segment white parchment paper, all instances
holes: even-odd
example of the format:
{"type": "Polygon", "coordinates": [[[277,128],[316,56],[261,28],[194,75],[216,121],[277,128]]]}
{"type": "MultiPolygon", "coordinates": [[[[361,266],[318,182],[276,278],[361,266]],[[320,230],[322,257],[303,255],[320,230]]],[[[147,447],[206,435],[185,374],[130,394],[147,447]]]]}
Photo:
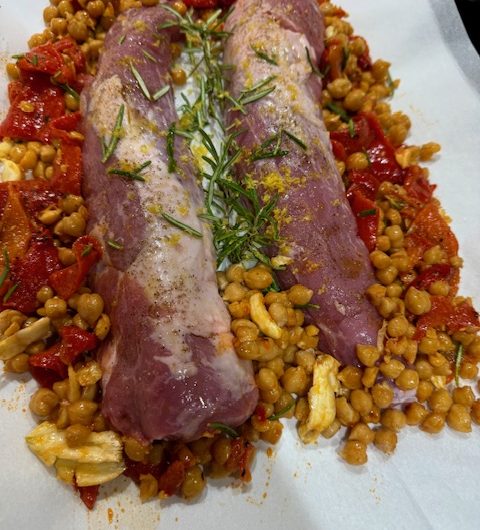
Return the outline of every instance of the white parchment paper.
{"type": "MultiPolygon", "coordinates": [[[[28,411],[28,395],[34,384],[1,374],[0,382],[0,530],[127,529],[247,529],[424,529],[478,529],[478,471],[480,467],[480,431],[475,427],[472,435],[461,435],[447,430],[432,438],[413,428],[400,432],[398,449],[391,458],[370,449],[368,465],[354,470],[343,464],[336,452],[339,440],[319,442],[315,447],[301,447],[290,424],[271,458],[261,451],[257,457],[251,486],[242,489],[225,484],[211,485],[200,501],[189,504],[175,500],[161,504],[156,501],[140,505],[135,487],[122,480],[115,482],[110,489],[114,494],[106,498],[102,495],[93,513],[89,513],[69,488],[61,484],[27,449],[23,437],[35,424],[28,411]]],[[[372,58],[384,58],[392,63],[392,77],[402,79],[391,106],[407,113],[412,119],[411,144],[437,140],[442,146],[441,155],[430,166],[432,181],[438,184],[437,193],[450,216],[465,260],[461,288],[463,294],[473,296],[476,306],[480,308],[480,150],[478,145],[480,117],[480,60],[469,41],[452,0],[344,0],[341,4],[349,13],[357,34],[364,36],[369,42],[372,58]]],[[[28,37],[42,27],[41,13],[46,0],[0,0],[0,51],[23,52],[28,37]]],[[[0,90],[5,95],[4,78],[0,90]]]]}

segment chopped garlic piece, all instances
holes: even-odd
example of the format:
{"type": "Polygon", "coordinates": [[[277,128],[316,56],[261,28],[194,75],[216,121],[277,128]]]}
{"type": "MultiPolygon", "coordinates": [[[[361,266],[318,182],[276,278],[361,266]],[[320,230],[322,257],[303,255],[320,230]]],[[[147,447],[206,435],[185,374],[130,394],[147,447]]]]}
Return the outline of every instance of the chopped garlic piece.
{"type": "Polygon", "coordinates": [[[446,383],[447,378],[443,375],[434,375],[431,377],[431,381],[435,388],[438,389],[446,388],[447,384],[446,383]]]}
{"type": "Polygon", "coordinates": [[[286,256],[280,255],[278,255],[272,258],[271,259],[271,263],[274,269],[279,269],[291,264],[293,262],[293,258],[286,256]]]}
{"type": "Polygon", "coordinates": [[[309,415],[305,423],[300,424],[298,428],[298,432],[301,439],[304,443],[312,443],[317,440],[322,431],[329,427],[335,419],[336,413],[335,394],[339,389],[339,384],[337,378],[338,369],[340,365],[338,361],[329,355],[324,354],[317,357],[313,370],[313,383],[308,395],[308,399],[310,410],[309,415]]]}
{"type": "Polygon", "coordinates": [[[27,445],[38,458],[47,466],[55,465],[58,478],[72,484],[74,476],[77,486],[88,486],[102,484],[114,479],[124,471],[125,467],[122,455],[122,444],[120,436],[112,431],[106,431],[98,433],[92,432],[89,436],[85,444],[79,447],[71,447],[67,444],[64,430],[59,430],[54,423],[46,421],[36,427],[26,438],[27,445]]]}
{"type": "Polygon", "coordinates": [[[25,328],[21,329],[12,335],[1,339],[0,342],[0,359],[4,361],[9,359],[22,352],[32,343],[48,338],[51,332],[50,325],[50,319],[47,317],[43,317],[25,328]]]}
{"type": "Polygon", "coordinates": [[[15,181],[22,180],[23,174],[21,168],[14,162],[10,160],[4,158],[0,158],[0,182],[15,181]]]}
{"type": "Polygon", "coordinates": [[[282,330],[271,317],[266,308],[263,301],[263,295],[260,293],[255,293],[249,298],[250,308],[250,314],[252,319],[264,334],[274,339],[280,339],[282,334],[282,330]]]}

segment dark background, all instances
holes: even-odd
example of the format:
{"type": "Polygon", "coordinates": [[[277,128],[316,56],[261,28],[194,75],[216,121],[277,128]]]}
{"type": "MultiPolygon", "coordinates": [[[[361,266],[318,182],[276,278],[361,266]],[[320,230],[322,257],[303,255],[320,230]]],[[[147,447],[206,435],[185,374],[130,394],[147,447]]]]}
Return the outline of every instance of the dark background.
{"type": "Polygon", "coordinates": [[[480,56],[480,0],[455,0],[458,9],[463,21],[465,27],[469,36],[480,56]]]}

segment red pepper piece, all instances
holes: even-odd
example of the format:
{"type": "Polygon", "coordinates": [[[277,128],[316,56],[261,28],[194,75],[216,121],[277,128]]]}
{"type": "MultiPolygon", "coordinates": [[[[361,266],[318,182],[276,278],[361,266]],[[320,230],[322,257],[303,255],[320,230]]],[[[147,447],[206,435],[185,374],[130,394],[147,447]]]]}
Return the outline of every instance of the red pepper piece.
{"type": "Polygon", "coordinates": [[[334,131],[330,133],[330,138],[332,142],[338,142],[343,145],[345,151],[345,155],[348,156],[354,153],[366,150],[375,138],[375,134],[371,129],[369,122],[362,113],[351,119],[354,121],[354,133],[352,136],[348,130],[334,131]]]}
{"type": "Polygon", "coordinates": [[[41,386],[51,387],[53,383],[66,377],[68,372],[67,366],[77,361],[83,353],[93,350],[97,345],[98,341],[94,334],[84,330],[75,326],[65,326],[59,329],[61,341],[44,351],[33,355],[29,357],[30,370],[33,376],[41,386]]]}
{"type": "Polygon", "coordinates": [[[15,82],[9,92],[11,105],[6,117],[0,127],[0,136],[7,136],[11,138],[29,141],[38,141],[47,142],[49,138],[48,124],[52,120],[64,115],[65,111],[64,95],[62,90],[58,87],[52,86],[49,79],[38,77],[26,79],[23,83],[15,82]]]}
{"type": "Polygon", "coordinates": [[[75,487],[79,493],[81,499],[85,505],[89,510],[93,509],[97,499],[99,491],[99,485],[94,485],[92,486],[75,486],[75,487]]]}
{"type": "Polygon", "coordinates": [[[418,166],[411,166],[405,169],[405,175],[404,186],[409,196],[414,198],[424,204],[430,201],[436,186],[429,183],[429,182],[425,175],[425,170],[418,166]]]}
{"type": "Polygon", "coordinates": [[[359,189],[367,198],[371,200],[375,200],[376,196],[380,183],[368,170],[352,170],[348,172],[348,179],[350,183],[350,186],[347,192],[347,195],[355,189],[359,189]]]}
{"type": "Polygon", "coordinates": [[[123,474],[138,484],[140,481],[140,475],[145,475],[150,474],[158,480],[164,471],[165,469],[165,462],[155,465],[148,463],[141,462],[137,462],[132,460],[124,453],[124,457],[126,468],[123,474]]]}
{"type": "Polygon", "coordinates": [[[407,288],[412,286],[418,289],[427,289],[430,285],[436,281],[443,280],[449,281],[452,276],[453,272],[453,267],[448,264],[434,264],[426,269],[421,273],[409,284],[407,288]]]}
{"type": "Polygon", "coordinates": [[[24,257],[15,261],[11,267],[10,280],[11,278],[11,285],[19,285],[6,303],[0,304],[1,308],[11,308],[26,313],[34,312],[38,305],[36,294],[41,287],[46,285],[51,274],[61,268],[61,264],[58,257],[58,252],[51,237],[35,236],[31,242],[28,251],[24,257]]]}
{"type": "Polygon", "coordinates": [[[344,49],[342,44],[335,42],[332,38],[332,44],[325,49],[320,60],[320,67],[321,71],[326,72],[326,76],[330,82],[342,76],[342,64],[344,60],[344,49]]]}
{"type": "Polygon", "coordinates": [[[166,470],[158,479],[158,490],[169,496],[174,495],[181,485],[184,480],[185,476],[185,471],[186,467],[185,463],[177,460],[172,463],[168,466],[166,470]]]}
{"type": "Polygon", "coordinates": [[[50,275],[49,282],[50,286],[55,290],[60,297],[67,299],[71,297],[78,289],[86,277],[90,269],[98,260],[102,254],[101,246],[97,239],[91,236],[82,236],[75,241],[72,248],[76,258],[76,263],[64,269],[57,271],[50,275]]]}
{"type": "Polygon", "coordinates": [[[78,129],[81,119],[81,112],[75,112],[70,114],[59,117],[49,122],[49,135],[50,139],[58,139],[68,143],[79,144],[81,143],[78,139],[74,139],[67,133],[78,129]]]}
{"type": "Polygon", "coordinates": [[[63,194],[69,194],[80,195],[83,170],[81,147],[63,142],[61,149],[61,155],[56,157],[53,166],[53,175],[51,183],[52,189],[63,194]]]}
{"type": "Polygon", "coordinates": [[[347,195],[353,212],[357,222],[357,228],[359,236],[365,244],[369,252],[375,251],[379,216],[378,211],[373,200],[368,198],[358,189],[352,189],[347,195]]]}
{"type": "Polygon", "coordinates": [[[251,482],[251,477],[250,466],[255,450],[251,443],[241,437],[231,441],[231,452],[224,468],[231,472],[238,472],[241,479],[245,482],[251,482]]]}

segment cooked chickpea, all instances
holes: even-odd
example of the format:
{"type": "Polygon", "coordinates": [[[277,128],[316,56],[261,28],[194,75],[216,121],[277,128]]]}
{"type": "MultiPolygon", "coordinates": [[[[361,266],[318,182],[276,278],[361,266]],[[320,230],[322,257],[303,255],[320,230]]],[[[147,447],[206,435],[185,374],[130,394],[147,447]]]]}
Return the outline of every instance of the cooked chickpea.
{"type": "Polygon", "coordinates": [[[396,432],[387,428],[382,427],[375,431],[374,445],[380,450],[385,453],[389,454],[393,453],[396,447],[397,443],[397,436],[396,432]]]}
{"type": "Polygon", "coordinates": [[[361,380],[362,384],[367,388],[371,388],[375,384],[379,370],[378,367],[374,366],[375,367],[367,367],[364,371],[364,373],[361,380]]]}
{"type": "Polygon", "coordinates": [[[376,250],[370,253],[370,259],[373,265],[377,269],[384,269],[391,265],[391,260],[389,256],[384,252],[380,250],[376,250]]]}
{"type": "Polygon", "coordinates": [[[431,308],[431,302],[429,293],[425,291],[416,289],[415,287],[410,287],[407,291],[405,297],[405,305],[408,311],[409,311],[413,314],[418,316],[428,312],[431,308]]]}
{"type": "Polygon", "coordinates": [[[432,395],[428,398],[428,402],[430,409],[434,412],[442,414],[446,414],[452,405],[453,401],[452,397],[446,389],[441,388],[433,390],[432,395]]]}
{"type": "Polygon", "coordinates": [[[338,380],[347,388],[352,390],[362,388],[362,370],[355,366],[347,365],[338,375],[338,380]]]}
{"type": "Polygon", "coordinates": [[[410,390],[414,389],[418,387],[419,381],[418,373],[414,369],[405,368],[395,380],[395,382],[399,389],[404,390],[410,390]]]}
{"type": "Polygon", "coordinates": [[[55,296],[45,301],[45,310],[46,316],[53,319],[61,317],[65,315],[67,311],[67,303],[62,299],[57,296],[55,296]]]}
{"type": "Polygon", "coordinates": [[[102,297],[98,294],[83,293],[79,298],[77,304],[77,310],[80,317],[84,320],[91,326],[97,321],[103,312],[104,307],[104,303],[102,297]]]}
{"type": "Polygon", "coordinates": [[[404,369],[405,368],[404,364],[400,361],[396,359],[390,359],[390,362],[383,361],[380,365],[380,370],[382,374],[386,377],[390,378],[395,379],[399,376],[404,369]]]}
{"type": "Polygon", "coordinates": [[[67,427],[65,431],[65,439],[69,447],[78,447],[84,445],[91,433],[91,430],[87,426],[79,424],[74,424],[67,427]]]}
{"type": "Polygon", "coordinates": [[[475,400],[475,396],[470,386],[463,386],[461,387],[457,387],[452,391],[452,395],[453,403],[463,405],[467,407],[471,407],[475,400]]]}
{"type": "Polygon", "coordinates": [[[420,379],[423,380],[429,380],[433,374],[433,367],[426,360],[422,359],[418,359],[415,364],[415,368],[417,372],[420,379]]]}
{"type": "MultiPolygon", "coordinates": [[[[394,282],[398,275],[398,269],[392,265],[390,265],[385,268],[378,270],[374,273],[376,277],[381,284],[386,286],[394,282]]],[[[385,300],[387,299],[382,299],[385,300]]]]}
{"type": "Polygon", "coordinates": [[[346,161],[346,165],[347,169],[352,170],[362,170],[368,168],[369,164],[369,160],[367,154],[363,152],[355,152],[348,156],[346,161]]]}
{"type": "Polygon", "coordinates": [[[407,425],[419,425],[425,418],[428,414],[427,410],[424,406],[417,402],[414,402],[406,406],[405,412],[406,420],[407,425]]]}
{"type": "Polygon", "coordinates": [[[393,409],[388,409],[383,411],[381,417],[381,424],[385,427],[396,432],[397,432],[406,426],[406,419],[405,415],[401,410],[393,409]]]}
{"type": "Polygon", "coordinates": [[[256,383],[260,390],[270,390],[278,386],[278,382],[276,374],[271,370],[267,368],[261,368],[255,377],[256,383]]]}
{"type": "Polygon", "coordinates": [[[76,258],[74,253],[71,249],[64,247],[58,247],[58,256],[60,261],[63,265],[68,266],[73,264],[76,262],[76,258]]]}
{"type": "Polygon", "coordinates": [[[247,291],[246,287],[237,282],[233,282],[228,285],[224,291],[223,295],[223,299],[228,302],[236,302],[240,301],[245,298],[247,291]]]}
{"type": "Polygon", "coordinates": [[[347,400],[344,396],[336,397],[336,415],[341,424],[350,427],[354,425],[358,422],[360,418],[359,414],[352,406],[347,400]]]}
{"type": "Polygon", "coordinates": [[[428,380],[420,380],[417,388],[416,395],[417,398],[419,402],[423,402],[428,400],[432,394],[434,389],[434,387],[432,383],[428,380]]]}
{"type": "Polygon", "coordinates": [[[393,400],[394,395],[391,387],[385,382],[375,384],[372,388],[371,393],[372,397],[375,404],[382,409],[389,407],[393,400]]]}
{"type": "Polygon", "coordinates": [[[171,74],[172,82],[176,85],[183,85],[186,83],[187,77],[186,73],[184,69],[179,67],[176,67],[171,69],[170,74],[171,74]]]}
{"type": "Polygon", "coordinates": [[[333,437],[340,429],[342,425],[341,424],[338,419],[335,419],[329,427],[327,427],[323,432],[322,430],[321,436],[327,439],[329,439],[333,437]]]}
{"type": "Polygon", "coordinates": [[[259,347],[259,343],[256,341],[246,341],[235,344],[235,349],[238,356],[243,359],[250,360],[258,359],[261,355],[259,347]]]}
{"type": "Polygon", "coordinates": [[[368,415],[372,408],[373,404],[372,398],[370,394],[364,390],[356,389],[351,391],[350,397],[350,401],[353,408],[362,416],[368,415]]]}
{"type": "Polygon", "coordinates": [[[478,425],[480,425],[480,400],[476,399],[472,405],[471,410],[471,417],[474,422],[478,425]]]}
{"type": "Polygon", "coordinates": [[[272,284],[273,278],[271,274],[267,269],[263,267],[258,266],[246,271],[243,276],[245,283],[249,289],[253,289],[262,290],[267,288],[272,284]]]}
{"type": "Polygon", "coordinates": [[[346,78],[338,78],[331,82],[327,85],[327,89],[331,96],[336,99],[341,99],[345,98],[350,91],[352,87],[352,83],[346,78]]]}
{"type": "Polygon", "coordinates": [[[146,445],[142,444],[134,438],[130,437],[125,437],[123,441],[124,441],[124,450],[127,456],[132,460],[136,462],[141,462],[146,456],[149,452],[150,447],[146,445]]]}
{"type": "Polygon", "coordinates": [[[105,8],[104,2],[101,0],[92,0],[87,3],[86,8],[87,13],[93,18],[98,18],[102,16],[104,12],[105,8]]]}
{"type": "Polygon", "coordinates": [[[362,465],[366,463],[368,459],[366,450],[367,448],[365,443],[361,441],[357,440],[347,440],[344,445],[340,453],[340,455],[348,464],[353,465],[362,465]]]}
{"type": "Polygon", "coordinates": [[[303,306],[309,303],[313,295],[313,291],[299,284],[298,284],[291,287],[288,291],[288,299],[293,305],[298,306],[303,306]]]}
{"type": "Polygon", "coordinates": [[[49,389],[45,388],[38,388],[32,396],[30,400],[29,406],[31,411],[38,416],[45,417],[52,413],[59,403],[59,399],[56,393],[49,389]]]}
{"type": "Polygon", "coordinates": [[[17,373],[17,374],[27,372],[29,369],[29,355],[26,353],[20,353],[11,358],[5,362],[4,368],[6,372],[17,373]]]}
{"type": "Polygon", "coordinates": [[[388,323],[387,328],[387,332],[390,337],[402,337],[407,333],[408,329],[408,321],[403,315],[399,315],[392,318],[388,323]]]}
{"type": "Polygon", "coordinates": [[[181,491],[184,498],[189,499],[196,497],[201,494],[204,489],[205,485],[205,480],[202,469],[199,465],[194,465],[186,470],[185,477],[181,487],[181,491]]]}
{"type": "Polygon", "coordinates": [[[469,410],[466,406],[459,404],[453,404],[448,412],[446,421],[450,428],[457,431],[466,433],[471,431],[471,418],[469,410]]]}
{"type": "Polygon", "coordinates": [[[428,265],[431,265],[439,263],[443,260],[444,257],[443,252],[440,247],[441,246],[435,245],[424,252],[423,257],[424,262],[428,265]]]}
{"type": "Polygon", "coordinates": [[[445,418],[443,414],[437,412],[433,412],[428,414],[425,418],[421,424],[420,429],[428,433],[433,434],[439,433],[443,428],[445,424],[445,418]]]}
{"type": "Polygon", "coordinates": [[[287,392],[292,393],[299,395],[304,395],[308,389],[309,378],[304,368],[300,366],[295,367],[291,367],[287,369],[281,378],[281,380],[283,387],[287,392]]]}
{"type": "Polygon", "coordinates": [[[460,367],[459,374],[462,379],[470,380],[474,380],[477,377],[478,373],[478,369],[477,365],[471,362],[464,360],[463,360],[460,367]]]}
{"type": "Polygon", "coordinates": [[[77,423],[83,425],[87,426],[91,424],[94,414],[98,408],[98,404],[91,401],[83,400],[79,400],[74,403],[72,403],[67,407],[68,415],[71,424],[77,423]]]}
{"type": "Polygon", "coordinates": [[[354,112],[359,111],[364,103],[366,94],[365,91],[358,88],[353,88],[355,89],[350,90],[346,96],[343,102],[344,107],[348,110],[354,112]]]}
{"type": "Polygon", "coordinates": [[[369,428],[367,424],[363,423],[357,423],[353,427],[348,435],[348,440],[355,440],[363,442],[367,445],[373,442],[375,435],[374,431],[369,428]]]}

